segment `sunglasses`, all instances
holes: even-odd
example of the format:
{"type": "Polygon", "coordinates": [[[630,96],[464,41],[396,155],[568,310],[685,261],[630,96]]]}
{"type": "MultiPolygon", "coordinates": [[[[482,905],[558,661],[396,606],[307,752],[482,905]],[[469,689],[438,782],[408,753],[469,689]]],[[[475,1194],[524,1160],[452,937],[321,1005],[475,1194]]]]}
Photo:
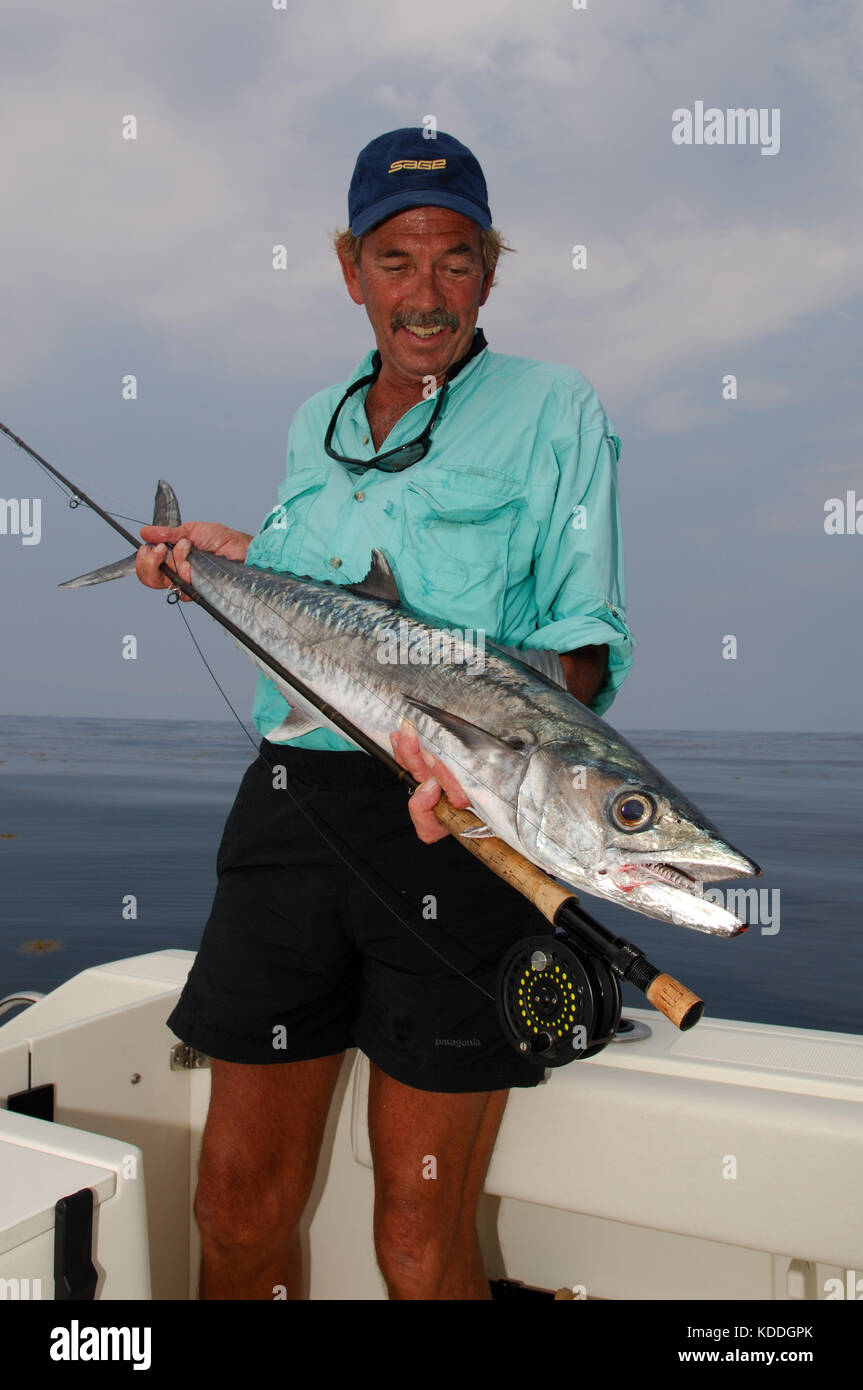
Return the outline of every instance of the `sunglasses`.
{"type": "Polygon", "coordinates": [[[446,379],[437,392],[438,398],[433,412],[421,433],[414,439],[369,459],[354,458],[340,454],[331,447],[340,412],[350,397],[376,380],[381,366],[380,353],[374,352],[372,372],[352,384],[344,394],[334,412],[325,435],[324,446],[326,454],[356,473],[375,468],[385,472],[399,472],[424,458],[430,449],[432,430],[441,410],[446,390],[446,379]]]}

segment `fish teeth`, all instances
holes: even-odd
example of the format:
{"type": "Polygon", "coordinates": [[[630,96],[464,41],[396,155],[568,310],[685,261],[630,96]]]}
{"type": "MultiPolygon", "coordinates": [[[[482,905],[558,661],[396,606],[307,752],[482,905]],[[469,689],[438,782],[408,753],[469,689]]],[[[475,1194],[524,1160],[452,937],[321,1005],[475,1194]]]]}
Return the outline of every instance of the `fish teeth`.
{"type": "Polygon", "coordinates": [[[699,884],[683,871],[663,862],[642,861],[642,865],[649,873],[666,881],[670,884],[694,893],[703,897],[703,886],[699,884]]]}

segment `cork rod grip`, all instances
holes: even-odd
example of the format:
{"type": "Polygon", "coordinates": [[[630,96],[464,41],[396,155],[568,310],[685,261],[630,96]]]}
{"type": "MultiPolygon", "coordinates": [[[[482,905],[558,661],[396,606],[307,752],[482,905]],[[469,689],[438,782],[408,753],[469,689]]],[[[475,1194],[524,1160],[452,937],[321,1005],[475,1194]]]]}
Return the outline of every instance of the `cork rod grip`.
{"type": "Polygon", "coordinates": [[[704,1001],[692,991],[668,974],[659,974],[646,988],[645,993],[649,1002],[681,1031],[686,1031],[698,1022],[704,1012],[704,1001]]]}
{"type": "MultiPolygon", "coordinates": [[[[483,861],[496,875],[518,891],[539,910],[551,924],[561,904],[572,897],[572,891],[561,886],[498,837],[480,839],[460,838],[460,844],[472,854],[483,861]]],[[[481,821],[469,811],[454,808],[443,794],[433,809],[436,818],[453,836],[460,837],[462,831],[481,825],[481,821]]]]}

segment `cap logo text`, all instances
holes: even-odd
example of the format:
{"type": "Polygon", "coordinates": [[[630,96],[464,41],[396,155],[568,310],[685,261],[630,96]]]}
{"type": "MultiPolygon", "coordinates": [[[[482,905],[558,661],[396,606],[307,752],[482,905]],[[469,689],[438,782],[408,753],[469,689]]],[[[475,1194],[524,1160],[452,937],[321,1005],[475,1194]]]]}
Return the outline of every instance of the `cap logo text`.
{"type": "Polygon", "coordinates": [[[441,158],[434,160],[403,159],[394,161],[390,164],[388,172],[392,173],[404,170],[433,170],[446,168],[446,158],[441,158]]]}

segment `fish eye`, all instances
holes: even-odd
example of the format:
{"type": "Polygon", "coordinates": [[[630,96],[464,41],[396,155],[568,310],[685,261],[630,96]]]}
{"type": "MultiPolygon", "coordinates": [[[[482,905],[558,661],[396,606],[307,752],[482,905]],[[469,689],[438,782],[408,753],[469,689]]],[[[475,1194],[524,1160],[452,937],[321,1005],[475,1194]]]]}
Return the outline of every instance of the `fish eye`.
{"type": "Polygon", "coordinates": [[[656,816],[656,806],[652,799],[644,793],[627,791],[617,796],[612,807],[612,817],[618,828],[628,831],[639,831],[648,827],[656,816]]]}

